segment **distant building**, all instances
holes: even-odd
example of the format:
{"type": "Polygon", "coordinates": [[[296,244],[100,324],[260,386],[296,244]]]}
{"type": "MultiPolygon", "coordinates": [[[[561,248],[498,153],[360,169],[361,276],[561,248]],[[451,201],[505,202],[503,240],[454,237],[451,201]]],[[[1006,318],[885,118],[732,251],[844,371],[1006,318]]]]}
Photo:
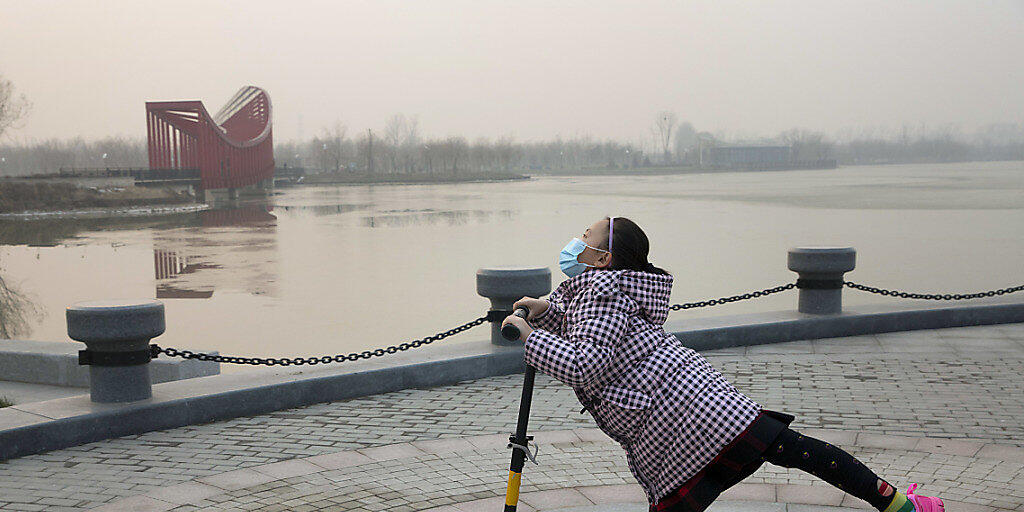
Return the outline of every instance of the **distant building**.
{"type": "Polygon", "coordinates": [[[730,145],[728,146],[718,146],[706,148],[702,159],[704,165],[719,168],[754,169],[776,169],[789,167],[793,161],[792,150],[790,146],[767,145],[730,145]]]}

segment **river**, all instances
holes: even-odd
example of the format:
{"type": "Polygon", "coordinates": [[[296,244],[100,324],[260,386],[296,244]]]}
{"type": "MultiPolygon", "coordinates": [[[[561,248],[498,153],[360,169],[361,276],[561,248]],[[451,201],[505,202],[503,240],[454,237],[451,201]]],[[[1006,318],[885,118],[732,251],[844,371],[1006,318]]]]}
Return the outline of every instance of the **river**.
{"type": "MultiPolygon", "coordinates": [[[[286,357],[347,353],[398,343],[440,332],[483,315],[490,303],[475,293],[475,271],[482,267],[510,265],[548,266],[555,286],[565,278],[556,264],[561,247],[594,221],[607,215],[626,216],[638,223],[651,239],[650,261],[674,274],[673,304],[731,295],[791,282],[796,276],[786,268],[786,249],[801,245],[837,245],[857,248],[857,269],[846,278],[874,286],[919,292],[971,292],[1022,284],[1024,261],[1024,161],[843,167],[824,170],[683,174],[659,176],[539,177],[520,182],[279,188],[270,199],[242,203],[241,207],[152,218],[103,220],[0,221],[0,278],[23,299],[0,304],[11,338],[67,341],[64,308],[78,301],[112,298],[158,298],[166,304],[167,332],[154,342],[178,348],[219,350],[222,354],[286,357]]],[[[795,290],[773,296],[708,308],[673,312],[674,319],[796,308],[795,290]]],[[[866,304],[898,300],[846,289],[846,304],[866,304]]],[[[489,337],[489,330],[484,325],[439,343],[456,343],[489,337]]],[[[223,372],[245,371],[225,364],[223,372]]]]}

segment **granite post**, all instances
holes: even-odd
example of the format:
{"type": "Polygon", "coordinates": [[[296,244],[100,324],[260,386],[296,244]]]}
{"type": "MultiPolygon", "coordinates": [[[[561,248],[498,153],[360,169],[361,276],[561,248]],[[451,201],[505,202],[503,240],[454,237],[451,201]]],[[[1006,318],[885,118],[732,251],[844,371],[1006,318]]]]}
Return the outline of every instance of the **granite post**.
{"type": "Polygon", "coordinates": [[[512,313],[512,304],[517,300],[525,296],[538,297],[548,294],[551,290],[551,273],[547,267],[509,267],[480,268],[477,272],[477,293],[491,300],[491,340],[494,345],[512,345],[522,343],[517,341],[510,341],[503,338],[500,332],[501,321],[508,315],[512,313]]]}
{"type": "Polygon", "coordinates": [[[86,350],[79,351],[79,365],[89,365],[91,401],[108,403],[144,400],[153,396],[148,362],[152,359],[149,340],[165,332],[164,304],[154,300],[134,301],[93,301],[77,303],[66,309],[66,317],[69,337],[86,344],[86,350]]]}
{"type": "Polygon", "coordinates": [[[799,290],[798,311],[802,313],[815,314],[838,314],[842,312],[842,293],[844,273],[855,269],[855,250],[851,247],[797,247],[788,250],[788,268],[798,273],[797,287],[799,290]]]}

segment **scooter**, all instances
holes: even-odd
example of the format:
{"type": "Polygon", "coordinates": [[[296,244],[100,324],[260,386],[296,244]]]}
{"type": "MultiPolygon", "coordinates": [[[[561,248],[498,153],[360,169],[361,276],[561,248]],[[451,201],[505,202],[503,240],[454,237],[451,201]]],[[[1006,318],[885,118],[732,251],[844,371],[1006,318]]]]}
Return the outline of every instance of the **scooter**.
{"type": "MultiPolygon", "coordinates": [[[[528,443],[534,438],[526,435],[536,371],[532,366],[527,365],[524,375],[524,382],[516,432],[510,436],[508,447],[513,449],[511,459],[505,504],[502,512],[516,512],[517,508],[522,471],[527,457],[536,465],[536,446],[531,454],[528,443]]],[[[503,327],[501,331],[502,336],[509,340],[517,340],[522,333],[515,325],[509,324],[503,327]]],[[[513,315],[526,319],[529,312],[527,308],[521,307],[514,310],[513,315]]]]}

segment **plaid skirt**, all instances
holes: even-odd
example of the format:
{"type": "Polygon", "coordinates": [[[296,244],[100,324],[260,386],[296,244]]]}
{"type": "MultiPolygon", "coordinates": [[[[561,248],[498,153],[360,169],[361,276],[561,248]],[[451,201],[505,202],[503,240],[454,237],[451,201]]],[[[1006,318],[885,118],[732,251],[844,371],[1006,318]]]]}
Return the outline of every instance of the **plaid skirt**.
{"type": "Polygon", "coordinates": [[[703,512],[724,491],[754,473],[765,461],[761,456],[775,439],[796,418],[789,414],[763,409],[747,428],[732,441],[706,466],[682,485],[659,500],[658,504],[650,506],[650,512],[703,512]]]}

